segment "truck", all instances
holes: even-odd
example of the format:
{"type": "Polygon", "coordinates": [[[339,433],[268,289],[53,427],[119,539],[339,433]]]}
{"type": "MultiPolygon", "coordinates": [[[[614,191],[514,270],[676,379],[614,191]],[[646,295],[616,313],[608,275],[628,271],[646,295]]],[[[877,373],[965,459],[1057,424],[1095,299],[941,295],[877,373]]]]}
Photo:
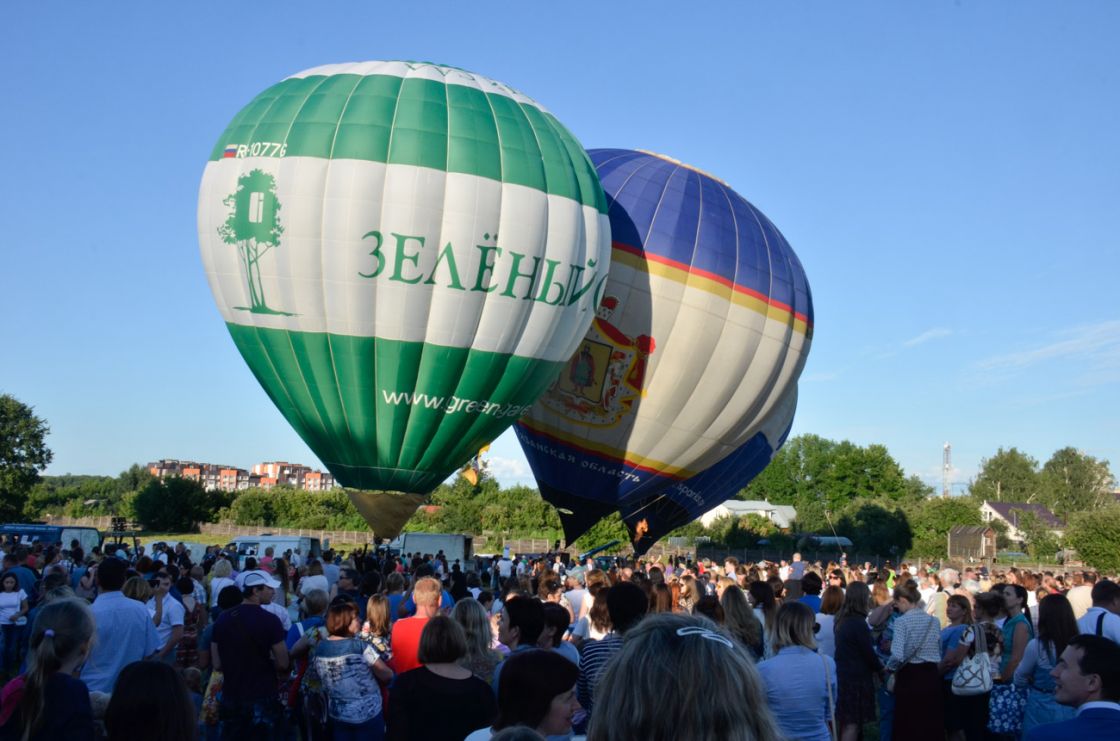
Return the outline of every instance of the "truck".
{"type": "Polygon", "coordinates": [[[457,560],[463,570],[473,570],[474,556],[472,546],[472,537],[460,534],[444,534],[420,532],[409,532],[403,534],[389,546],[393,550],[398,550],[402,557],[408,554],[427,554],[435,556],[441,550],[450,566],[457,560]]]}
{"type": "Polygon", "coordinates": [[[38,542],[50,545],[61,543],[64,549],[69,549],[72,541],[77,540],[87,555],[96,547],[102,544],[102,536],[99,530],[91,527],[55,525],[40,523],[9,523],[0,526],[0,535],[5,543],[14,540],[24,545],[31,545],[38,542]]]}
{"type": "Polygon", "coordinates": [[[298,547],[302,561],[305,565],[308,558],[321,558],[321,548],[319,539],[306,536],[277,536],[265,533],[257,536],[242,536],[235,538],[233,542],[237,555],[237,570],[243,569],[246,557],[253,557],[259,559],[265,555],[266,548],[273,547],[274,557],[281,557],[289,548],[294,552],[298,547]]]}

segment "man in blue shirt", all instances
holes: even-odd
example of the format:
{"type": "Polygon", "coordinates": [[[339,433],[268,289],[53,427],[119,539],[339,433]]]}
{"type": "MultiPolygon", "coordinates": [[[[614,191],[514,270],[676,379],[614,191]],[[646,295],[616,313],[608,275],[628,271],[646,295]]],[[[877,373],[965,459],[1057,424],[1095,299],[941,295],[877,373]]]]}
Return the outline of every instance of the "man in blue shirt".
{"type": "Polygon", "coordinates": [[[111,557],[104,559],[96,568],[96,579],[100,592],[91,607],[96,629],[96,639],[79,676],[92,691],[111,693],[120,671],[128,664],[153,656],[163,645],[149,611],[143,603],[125,597],[120,591],[126,579],[128,567],[124,561],[111,557]]]}
{"type": "Polygon", "coordinates": [[[1120,644],[1104,637],[1093,635],[1081,635],[1071,638],[1051,674],[1056,684],[1054,697],[1060,704],[1077,707],[1077,716],[1071,720],[1039,726],[1027,733],[1026,741],[1059,741],[1067,739],[1082,741],[1102,741],[1120,739],[1120,644]]]}

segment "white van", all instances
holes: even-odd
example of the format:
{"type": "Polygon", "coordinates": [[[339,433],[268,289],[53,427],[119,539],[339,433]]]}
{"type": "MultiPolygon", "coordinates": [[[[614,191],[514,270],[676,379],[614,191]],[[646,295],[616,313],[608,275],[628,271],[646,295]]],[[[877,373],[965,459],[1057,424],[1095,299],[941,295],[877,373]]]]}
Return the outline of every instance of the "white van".
{"type": "Polygon", "coordinates": [[[321,558],[320,539],[306,536],[276,536],[268,534],[263,534],[258,536],[240,536],[232,541],[237,553],[237,561],[236,568],[241,571],[244,567],[244,560],[248,557],[259,559],[265,555],[265,550],[269,547],[273,547],[273,556],[277,558],[283,557],[285,552],[290,549],[294,552],[299,549],[301,565],[305,565],[309,557],[316,558],[321,558]]]}

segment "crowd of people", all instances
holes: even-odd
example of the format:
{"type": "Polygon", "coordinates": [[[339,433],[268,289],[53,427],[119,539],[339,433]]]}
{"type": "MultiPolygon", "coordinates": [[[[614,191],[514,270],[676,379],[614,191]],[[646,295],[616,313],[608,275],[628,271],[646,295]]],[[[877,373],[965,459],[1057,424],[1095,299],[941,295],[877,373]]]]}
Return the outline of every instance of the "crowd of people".
{"type": "Polygon", "coordinates": [[[902,565],[791,562],[629,561],[570,563],[560,556],[487,558],[460,565],[438,554],[391,554],[384,550],[246,555],[211,546],[197,564],[181,544],[83,554],[78,545],[7,543],[0,575],[0,630],[5,684],[0,695],[0,741],[57,739],[282,741],[587,739],[601,741],[689,739],[855,741],[874,723],[882,740],[1120,739],[1120,584],[1091,572],[1059,573],[902,565]]]}

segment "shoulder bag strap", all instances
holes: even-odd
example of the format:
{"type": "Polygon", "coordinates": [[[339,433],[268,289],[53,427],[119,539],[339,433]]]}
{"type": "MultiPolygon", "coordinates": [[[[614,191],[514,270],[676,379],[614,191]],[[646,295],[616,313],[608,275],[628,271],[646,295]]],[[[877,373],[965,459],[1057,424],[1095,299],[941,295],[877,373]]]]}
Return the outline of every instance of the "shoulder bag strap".
{"type": "Polygon", "coordinates": [[[975,624],[973,627],[973,633],[974,637],[973,644],[973,654],[974,656],[977,650],[986,654],[988,651],[986,641],[986,632],[981,624],[975,624]]]}
{"type": "Polygon", "coordinates": [[[916,657],[917,653],[921,651],[922,643],[928,638],[932,628],[935,623],[939,624],[936,618],[932,618],[930,622],[927,623],[927,629],[920,641],[916,643],[914,648],[906,659],[899,667],[899,671],[905,666],[909,664],[912,659],[916,657]]]}
{"type": "Polygon", "coordinates": [[[1098,617],[1096,628],[1095,635],[1099,637],[1103,636],[1103,623],[1105,618],[1107,614],[1107,611],[1103,611],[1098,617]]]}
{"type": "Polygon", "coordinates": [[[828,701],[829,722],[831,738],[836,740],[838,731],[836,727],[835,706],[828,669],[827,661],[824,655],[818,654],[821,659],[824,671],[824,677],[828,701]]]}

